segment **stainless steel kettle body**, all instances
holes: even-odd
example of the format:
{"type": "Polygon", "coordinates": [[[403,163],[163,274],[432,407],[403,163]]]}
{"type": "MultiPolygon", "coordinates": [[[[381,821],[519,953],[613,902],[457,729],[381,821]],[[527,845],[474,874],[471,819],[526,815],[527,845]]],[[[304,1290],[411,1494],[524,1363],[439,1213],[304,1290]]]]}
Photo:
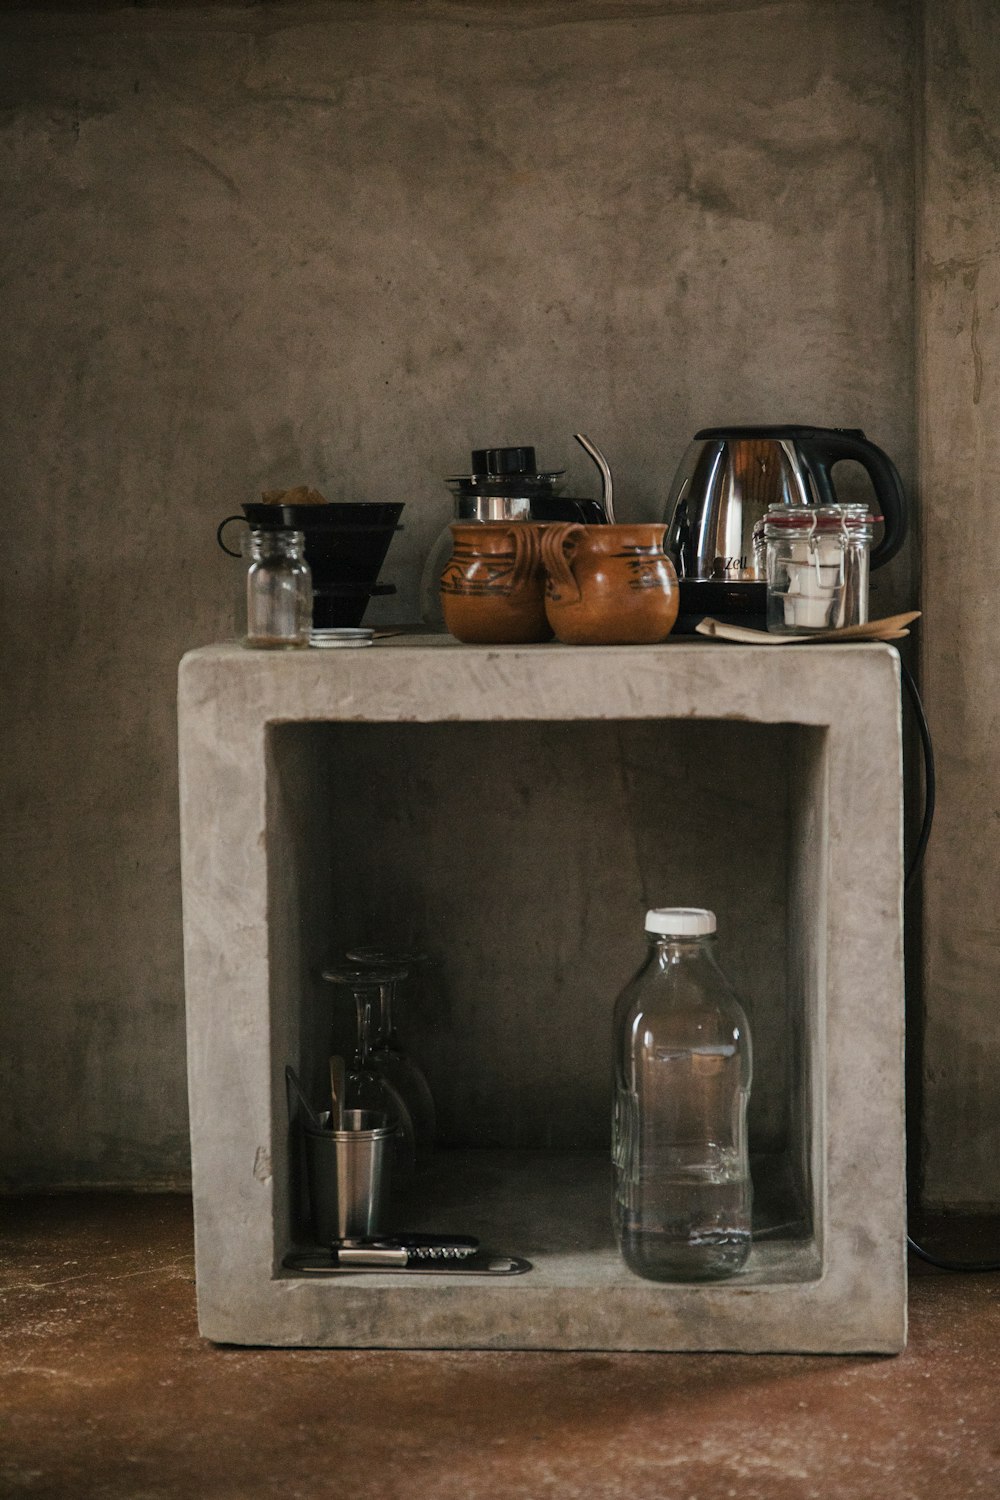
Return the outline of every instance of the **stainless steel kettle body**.
{"type": "Polygon", "coordinates": [[[857,429],[830,429],[790,425],[704,429],[696,434],[676,474],[667,505],[665,548],[674,562],[681,584],[681,614],[765,612],[765,565],[762,530],[764,517],[770,505],[828,505],[838,503],[831,476],[833,465],[845,458],[861,463],[870,477],[884,531],[871,559],[872,568],[884,564],[900,549],[906,533],[906,501],[900,476],[888,456],[857,429]]]}

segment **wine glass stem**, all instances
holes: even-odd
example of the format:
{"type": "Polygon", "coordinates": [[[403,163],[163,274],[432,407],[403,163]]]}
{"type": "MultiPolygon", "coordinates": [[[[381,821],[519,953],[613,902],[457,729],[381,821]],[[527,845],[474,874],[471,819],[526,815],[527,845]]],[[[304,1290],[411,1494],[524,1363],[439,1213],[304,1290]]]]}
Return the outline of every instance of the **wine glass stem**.
{"type": "Polygon", "coordinates": [[[392,1038],[393,1032],[393,1018],[392,1009],[395,987],[395,980],[383,982],[379,986],[379,1008],[378,1039],[383,1046],[388,1045],[392,1038]]]}
{"type": "Polygon", "coordinates": [[[355,993],[357,1012],[357,1039],[355,1063],[355,1070],[359,1072],[366,1070],[369,1061],[372,1017],[372,1005],[370,993],[366,990],[360,989],[355,993]]]}

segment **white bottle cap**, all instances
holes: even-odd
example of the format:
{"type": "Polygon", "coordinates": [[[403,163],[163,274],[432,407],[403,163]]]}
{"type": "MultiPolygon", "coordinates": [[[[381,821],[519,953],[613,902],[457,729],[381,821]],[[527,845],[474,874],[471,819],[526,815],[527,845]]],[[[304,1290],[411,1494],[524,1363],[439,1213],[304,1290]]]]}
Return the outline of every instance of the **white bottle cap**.
{"type": "Polygon", "coordinates": [[[652,909],[646,912],[645,929],[647,933],[664,936],[700,936],[716,932],[716,917],[712,911],[702,908],[677,907],[652,909]]]}

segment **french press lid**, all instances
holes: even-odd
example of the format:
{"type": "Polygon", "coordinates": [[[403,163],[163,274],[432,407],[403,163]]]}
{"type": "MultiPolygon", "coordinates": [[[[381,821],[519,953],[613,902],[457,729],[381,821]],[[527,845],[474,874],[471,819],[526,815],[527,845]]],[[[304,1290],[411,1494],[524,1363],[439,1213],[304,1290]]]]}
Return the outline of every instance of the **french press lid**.
{"type": "Polygon", "coordinates": [[[532,498],[552,495],[565,470],[538,472],[534,446],[519,446],[486,448],[471,451],[471,472],[466,475],[449,476],[447,482],[460,495],[511,496],[532,498]]]}

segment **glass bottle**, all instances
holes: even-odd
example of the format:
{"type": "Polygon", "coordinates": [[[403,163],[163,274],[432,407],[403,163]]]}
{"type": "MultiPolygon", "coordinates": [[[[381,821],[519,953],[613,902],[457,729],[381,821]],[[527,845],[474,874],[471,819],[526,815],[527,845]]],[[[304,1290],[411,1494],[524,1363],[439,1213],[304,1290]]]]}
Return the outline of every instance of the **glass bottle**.
{"type": "Polygon", "coordinates": [[[752,1191],[748,1160],[747,1112],[752,1070],[751,1043],[746,1016],[715,958],[715,915],[700,908],[666,908],[648,911],[645,926],[651,949],[645,963],[617,1000],[614,1013],[615,1069],[612,1145],[614,1190],[613,1219],[620,1250],[630,1269],[649,1280],[700,1281],[728,1276],[742,1269],[750,1252],[752,1191]]]}
{"type": "Polygon", "coordinates": [[[345,1078],[346,1108],[380,1111],[388,1115],[397,1130],[396,1163],[405,1170],[413,1169],[416,1159],[416,1134],[413,1119],[405,1099],[377,1053],[383,992],[406,973],[400,970],[339,968],[324,971],[323,979],[349,991],[355,1003],[356,1017],[355,1053],[345,1078]]]}
{"type": "Polygon", "coordinates": [[[346,959],[362,969],[382,973],[378,991],[377,1013],[374,1019],[370,1051],[372,1061],[396,1087],[407,1105],[413,1124],[418,1163],[432,1153],[436,1130],[436,1113],[433,1097],[422,1069],[401,1042],[396,1027],[396,1001],[404,985],[412,983],[414,972],[426,963],[426,954],[373,947],[360,947],[347,950],[346,959]],[[398,978],[384,978],[394,972],[398,978]]]}
{"type": "Polygon", "coordinates": [[[313,597],[311,571],[304,555],[304,536],[302,531],[254,528],[249,532],[248,543],[250,562],[246,578],[247,622],[246,645],[254,648],[277,649],[309,646],[313,597]]]}

